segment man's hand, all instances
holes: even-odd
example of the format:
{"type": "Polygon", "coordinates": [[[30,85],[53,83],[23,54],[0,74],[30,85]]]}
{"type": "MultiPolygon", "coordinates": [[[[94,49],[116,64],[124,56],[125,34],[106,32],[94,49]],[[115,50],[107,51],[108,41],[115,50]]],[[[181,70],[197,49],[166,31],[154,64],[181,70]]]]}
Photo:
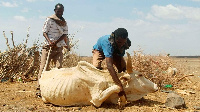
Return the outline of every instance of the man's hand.
{"type": "Polygon", "coordinates": [[[49,44],[51,47],[56,47],[56,41],[50,41],[49,44]]]}

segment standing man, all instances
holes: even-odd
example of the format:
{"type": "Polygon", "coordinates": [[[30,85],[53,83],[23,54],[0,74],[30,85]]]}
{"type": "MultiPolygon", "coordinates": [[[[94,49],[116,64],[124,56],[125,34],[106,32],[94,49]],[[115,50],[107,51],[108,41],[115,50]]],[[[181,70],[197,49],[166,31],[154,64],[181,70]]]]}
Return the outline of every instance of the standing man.
{"type": "Polygon", "coordinates": [[[55,5],[55,9],[54,10],[55,14],[47,18],[44,24],[43,31],[43,36],[44,36],[46,40],[46,44],[43,46],[42,51],[41,61],[40,68],[38,76],[38,86],[36,90],[36,94],[39,98],[41,95],[39,81],[39,80],[41,77],[41,75],[47,60],[48,53],[50,53],[48,61],[46,70],[49,70],[49,63],[52,59],[54,64],[57,68],[61,68],[62,66],[63,56],[62,49],[63,51],[63,46],[67,48],[69,51],[69,40],[67,34],[68,36],[68,28],[67,23],[63,17],[62,17],[64,10],[64,6],[61,4],[59,3],[55,5]]]}
{"type": "Polygon", "coordinates": [[[106,62],[107,68],[112,78],[116,85],[118,85],[121,89],[119,93],[118,92],[118,96],[126,96],[122,85],[121,82],[118,77],[115,70],[114,71],[113,63],[117,68],[119,73],[123,71],[124,73],[126,69],[126,63],[123,57],[125,53],[125,50],[129,48],[131,46],[131,42],[128,37],[128,33],[126,29],[124,28],[118,28],[110,35],[106,35],[102,37],[99,38],[97,42],[93,47],[93,65],[97,68],[101,70],[102,69],[101,64],[104,59],[106,59],[106,62]]]}

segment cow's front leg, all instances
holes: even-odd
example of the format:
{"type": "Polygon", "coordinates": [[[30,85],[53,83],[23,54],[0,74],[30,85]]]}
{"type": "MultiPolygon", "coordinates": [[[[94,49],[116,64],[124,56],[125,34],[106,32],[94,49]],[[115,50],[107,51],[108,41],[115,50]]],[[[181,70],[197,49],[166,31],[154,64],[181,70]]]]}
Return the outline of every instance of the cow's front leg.
{"type": "Polygon", "coordinates": [[[103,83],[98,84],[99,88],[99,90],[95,90],[97,91],[92,93],[96,93],[92,95],[92,100],[89,102],[93,103],[96,107],[102,106],[101,105],[111,94],[115,93],[119,93],[120,91],[120,87],[116,85],[114,85],[106,89],[101,88],[104,86],[105,86],[105,82],[103,83]]]}

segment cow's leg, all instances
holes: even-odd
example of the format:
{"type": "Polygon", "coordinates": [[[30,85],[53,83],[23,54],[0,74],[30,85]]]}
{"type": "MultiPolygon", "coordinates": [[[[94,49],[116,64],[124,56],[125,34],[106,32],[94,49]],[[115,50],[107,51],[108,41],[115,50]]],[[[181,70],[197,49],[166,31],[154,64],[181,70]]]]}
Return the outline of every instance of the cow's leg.
{"type": "Polygon", "coordinates": [[[114,85],[108,88],[103,91],[99,92],[101,91],[97,92],[95,92],[97,93],[91,96],[93,96],[91,101],[89,102],[93,103],[96,107],[99,107],[111,94],[115,93],[119,93],[120,91],[120,87],[116,85],[114,85]]]}

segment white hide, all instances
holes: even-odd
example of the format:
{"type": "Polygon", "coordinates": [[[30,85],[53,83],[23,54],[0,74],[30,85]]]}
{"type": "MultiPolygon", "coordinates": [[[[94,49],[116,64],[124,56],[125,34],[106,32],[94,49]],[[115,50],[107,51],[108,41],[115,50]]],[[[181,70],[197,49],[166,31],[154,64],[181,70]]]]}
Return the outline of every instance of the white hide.
{"type": "MultiPolygon", "coordinates": [[[[42,97],[43,101],[47,103],[48,102],[57,105],[63,106],[82,105],[92,105],[92,104],[98,107],[105,101],[109,103],[112,103],[117,104],[118,98],[119,98],[117,94],[120,90],[119,86],[115,85],[109,73],[109,72],[102,71],[97,69],[92,65],[84,61],[80,61],[77,66],[72,68],[68,68],[54,69],[50,71],[44,71],[39,81],[41,90],[42,97]]],[[[141,98],[145,95],[151,92],[153,92],[157,90],[157,85],[145,78],[144,77],[134,73],[130,74],[120,73],[118,76],[122,82],[127,98],[128,101],[133,101],[137,100],[141,98]]]]}

